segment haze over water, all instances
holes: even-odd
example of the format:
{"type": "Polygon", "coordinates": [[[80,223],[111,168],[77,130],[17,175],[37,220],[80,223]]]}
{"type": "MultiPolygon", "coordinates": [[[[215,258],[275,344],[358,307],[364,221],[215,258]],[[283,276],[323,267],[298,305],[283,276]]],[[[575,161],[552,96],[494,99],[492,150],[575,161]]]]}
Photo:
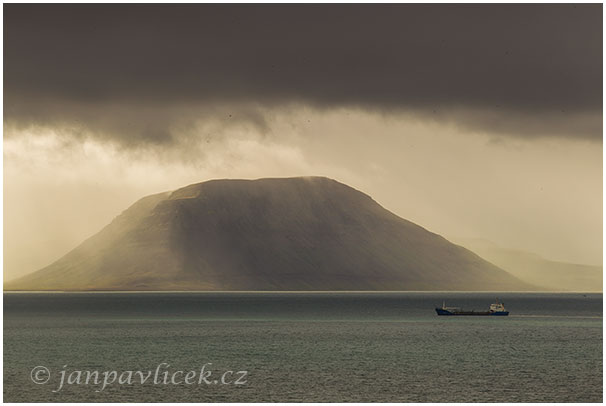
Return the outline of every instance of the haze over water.
{"type": "Polygon", "coordinates": [[[602,402],[602,295],[577,293],[498,293],[510,313],[509,317],[437,317],[433,308],[442,304],[479,310],[487,308],[497,294],[452,292],[306,293],[12,293],[4,294],[4,401],[90,401],[101,402],[131,401],[301,401],[482,402],[505,401],[542,402],[602,402]],[[95,385],[65,385],[58,393],[59,371],[90,370],[153,370],[163,362],[170,364],[168,370],[195,370],[210,362],[212,371],[248,370],[246,385],[110,385],[102,391],[95,385]],[[29,376],[35,366],[46,366],[52,374],[48,384],[34,385],[29,376]]]}

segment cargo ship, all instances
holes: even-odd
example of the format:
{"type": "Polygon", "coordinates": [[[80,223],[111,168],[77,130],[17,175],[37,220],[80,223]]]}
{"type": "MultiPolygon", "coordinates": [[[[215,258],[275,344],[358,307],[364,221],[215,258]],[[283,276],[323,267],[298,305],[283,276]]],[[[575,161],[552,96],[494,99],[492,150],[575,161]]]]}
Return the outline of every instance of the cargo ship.
{"type": "Polygon", "coordinates": [[[491,304],[488,311],[464,310],[460,308],[456,307],[446,307],[445,302],[443,302],[443,306],[440,308],[436,308],[437,315],[442,316],[508,316],[510,312],[505,309],[504,304],[497,299],[495,303],[491,304]]]}

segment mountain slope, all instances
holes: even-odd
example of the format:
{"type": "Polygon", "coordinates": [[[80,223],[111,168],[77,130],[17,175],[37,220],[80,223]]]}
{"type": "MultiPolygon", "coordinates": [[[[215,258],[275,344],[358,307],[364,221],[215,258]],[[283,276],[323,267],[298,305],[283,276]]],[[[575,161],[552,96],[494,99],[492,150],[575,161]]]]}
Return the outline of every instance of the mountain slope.
{"type": "Polygon", "coordinates": [[[486,240],[476,239],[460,239],[460,244],[475,252],[518,278],[527,282],[550,290],[565,291],[576,291],[601,292],[603,284],[603,268],[598,266],[568,263],[549,260],[532,253],[504,248],[486,240]]]}
{"type": "Polygon", "coordinates": [[[6,285],[5,289],[64,290],[110,289],[115,290],[438,290],[523,290],[531,287],[467,250],[386,210],[365,194],[333,180],[315,177],[254,180],[217,180],[191,185],[172,192],[149,196],[137,202],[97,234],[51,265],[6,285]]]}

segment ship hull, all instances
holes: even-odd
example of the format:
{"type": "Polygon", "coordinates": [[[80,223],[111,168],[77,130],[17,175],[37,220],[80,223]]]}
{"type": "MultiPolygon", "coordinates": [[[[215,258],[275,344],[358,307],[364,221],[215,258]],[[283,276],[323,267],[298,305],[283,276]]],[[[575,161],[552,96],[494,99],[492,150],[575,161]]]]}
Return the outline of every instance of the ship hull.
{"type": "Polygon", "coordinates": [[[439,316],[508,316],[510,312],[506,311],[491,312],[489,311],[468,311],[460,310],[452,311],[439,308],[435,309],[439,316]]]}

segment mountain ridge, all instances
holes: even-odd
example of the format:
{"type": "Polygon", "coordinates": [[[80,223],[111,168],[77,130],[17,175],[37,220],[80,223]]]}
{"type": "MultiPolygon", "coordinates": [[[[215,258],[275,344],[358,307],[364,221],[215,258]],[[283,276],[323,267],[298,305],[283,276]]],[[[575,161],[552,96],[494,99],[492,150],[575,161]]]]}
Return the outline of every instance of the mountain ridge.
{"type": "Polygon", "coordinates": [[[603,271],[602,266],[551,260],[534,253],[517,249],[504,248],[488,240],[475,238],[455,238],[458,244],[467,248],[522,280],[532,284],[543,286],[546,290],[561,291],[602,292],[603,280],[603,271]]]}

